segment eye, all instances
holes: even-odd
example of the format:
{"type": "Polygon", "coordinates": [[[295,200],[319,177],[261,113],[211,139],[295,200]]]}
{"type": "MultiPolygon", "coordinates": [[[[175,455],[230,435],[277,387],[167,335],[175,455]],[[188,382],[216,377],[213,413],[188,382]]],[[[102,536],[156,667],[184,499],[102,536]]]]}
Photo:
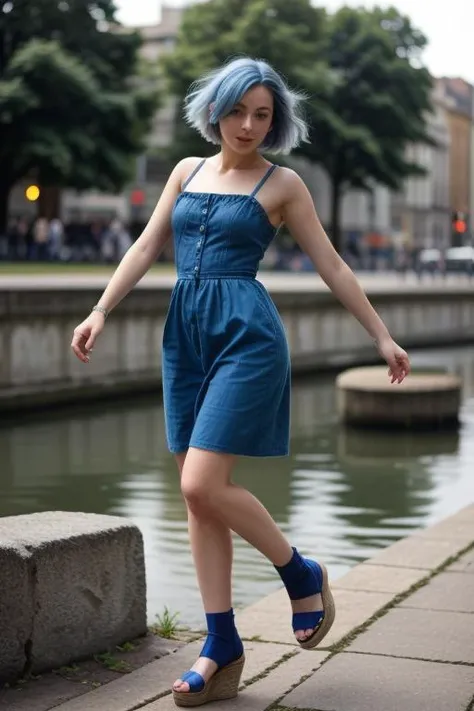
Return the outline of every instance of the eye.
{"type": "Polygon", "coordinates": [[[266,120],[268,118],[268,114],[266,113],[260,113],[256,115],[259,120],[266,120]]]}
{"type": "Polygon", "coordinates": [[[236,107],[230,111],[230,115],[237,115],[240,111],[240,109],[236,107]]]}

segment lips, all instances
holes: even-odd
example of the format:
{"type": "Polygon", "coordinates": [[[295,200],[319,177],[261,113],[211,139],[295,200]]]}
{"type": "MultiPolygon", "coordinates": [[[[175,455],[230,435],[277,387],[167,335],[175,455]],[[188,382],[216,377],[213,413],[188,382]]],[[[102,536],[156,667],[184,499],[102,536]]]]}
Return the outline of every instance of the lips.
{"type": "Polygon", "coordinates": [[[237,137],[237,140],[244,143],[250,143],[254,140],[250,138],[238,137],[237,137]]]}

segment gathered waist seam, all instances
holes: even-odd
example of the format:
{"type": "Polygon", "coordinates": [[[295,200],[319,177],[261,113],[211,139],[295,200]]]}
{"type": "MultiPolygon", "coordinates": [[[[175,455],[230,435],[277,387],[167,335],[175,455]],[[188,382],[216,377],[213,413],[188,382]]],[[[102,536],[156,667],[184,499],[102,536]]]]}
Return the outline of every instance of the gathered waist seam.
{"type": "Polygon", "coordinates": [[[193,280],[198,281],[202,280],[223,279],[239,279],[256,280],[256,274],[252,274],[248,272],[235,273],[215,272],[214,273],[184,274],[179,274],[177,278],[180,280],[193,280]]]}

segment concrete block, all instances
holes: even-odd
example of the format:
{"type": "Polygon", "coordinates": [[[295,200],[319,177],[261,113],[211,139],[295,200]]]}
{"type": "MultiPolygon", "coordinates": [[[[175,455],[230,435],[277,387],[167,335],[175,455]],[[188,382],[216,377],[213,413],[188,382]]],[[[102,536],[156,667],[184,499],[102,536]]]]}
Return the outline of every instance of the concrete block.
{"type": "Polygon", "coordinates": [[[26,665],[33,673],[50,669],[87,657],[146,632],[146,587],[142,536],[136,526],[122,518],[70,512],[45,512],[29,515],[0,518],[0,560],[4,561],[9,578],[2,575],[2,588],[0,592],[0,615],[9,622],[2,625],[2,643],[0,647],[0,677],[11,680],[26,665]],[[9,661],[8,650],[12,653],[9,661]]]}
{"type": "Polygon", "coordinates": [[[33,622],[33,600],[31,586],[31,573],[28,561],[28,551],[18,550],[13,546],[4,541],[2,531],[0,518],[0,563],[1,577],[0,600],[0,681],[20,677],[26,664],[25,645],[31,637],[33,622]]]}
{"type": "Polygon", "coordinates": [[[474,664],[474,616],[463,613],[401,608],[395,608],[378,620],[348,646],[349,651],[449,662],[474,664]]]}
{"type": "Polygon", "coordinates": [[[453,572],[445,572],[437,575],[426,585],[411,595],[399,605],[401,607],[414,608],[459,612],[474,613],[474,577],[467,576],[463,573],[453,572]]]}
{"type": "Polygon", "coordinates": [[[297,687],[279,703],[284,708],[326,711],[420,711],[431,709],[438,711],[464,711],[474,692],[474,675],[469,667],[413,660],[359,654],[341,653],[331,659],[306,681],[297,687]]]}

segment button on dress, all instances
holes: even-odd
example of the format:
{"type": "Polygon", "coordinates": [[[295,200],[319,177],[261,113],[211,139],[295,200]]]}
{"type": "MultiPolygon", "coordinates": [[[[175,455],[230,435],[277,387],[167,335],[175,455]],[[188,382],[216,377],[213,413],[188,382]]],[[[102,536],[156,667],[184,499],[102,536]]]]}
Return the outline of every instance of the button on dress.
{"type": "Polygon", "coordinates": [[[188,178],[173,208],[172,223],[177,273],[163,332],[163,392],[167,441],[171,453],[183,453],[190,447],[245,456],[284,456],[289,450],[290,402],[290,357],[285,331],[277,310],[265,287],[256,278],[258,265],[277,230],[270,222],[264,209],[255,196],[276,167],[272,165],[250,195],[191,192],[184,188],[203,165],[203,160],[188,178]]]}

